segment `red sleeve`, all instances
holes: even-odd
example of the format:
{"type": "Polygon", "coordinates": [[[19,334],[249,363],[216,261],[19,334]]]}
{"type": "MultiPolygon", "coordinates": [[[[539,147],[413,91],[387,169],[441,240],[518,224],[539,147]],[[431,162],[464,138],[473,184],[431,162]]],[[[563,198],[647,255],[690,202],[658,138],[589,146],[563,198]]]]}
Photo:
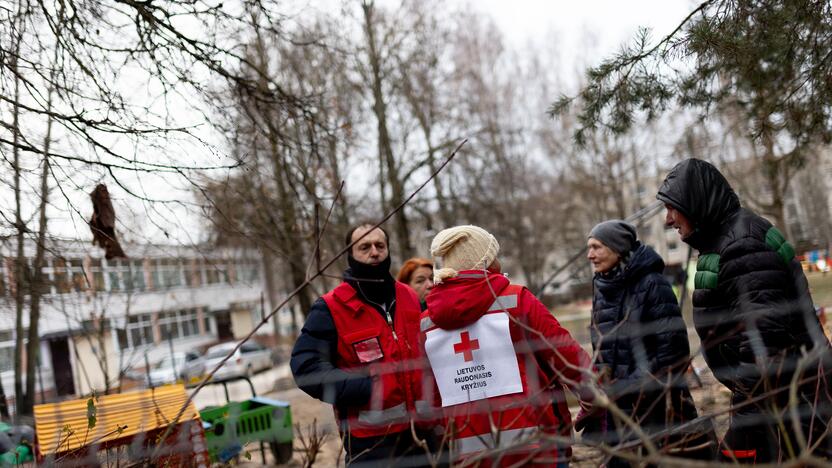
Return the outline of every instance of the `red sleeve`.
{"type": "Polygon", "coordinates": [[[541,361],[549,364],[550,369],[561,383],[572,387],[588,378],[591,367],[591,360],[589,355],[552,314],[530,291],[524,288],[519,306],[526,312],[526,325],[530,328],[525,332],[537,357],[541,361]]]}

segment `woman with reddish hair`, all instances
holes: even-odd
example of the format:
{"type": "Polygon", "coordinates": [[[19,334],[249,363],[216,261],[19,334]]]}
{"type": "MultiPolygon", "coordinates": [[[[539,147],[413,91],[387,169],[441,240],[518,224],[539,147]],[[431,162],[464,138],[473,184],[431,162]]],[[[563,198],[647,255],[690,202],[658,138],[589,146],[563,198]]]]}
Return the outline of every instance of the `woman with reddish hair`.
{"type": "Polygon", "coordinates": [[[417,294],[422,305],[422,309],[425,310],[425,299],[430,289],[433,285],[433,262],[427,259],[415,257],[405,261],[398,273],[396,280],[407,285],[414,289],[417,294]]]}

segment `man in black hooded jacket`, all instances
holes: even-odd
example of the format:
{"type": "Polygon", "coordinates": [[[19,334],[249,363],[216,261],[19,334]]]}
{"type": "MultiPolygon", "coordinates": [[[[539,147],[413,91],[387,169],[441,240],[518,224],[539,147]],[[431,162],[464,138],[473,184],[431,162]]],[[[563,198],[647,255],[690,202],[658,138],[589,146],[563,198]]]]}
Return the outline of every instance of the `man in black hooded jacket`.
{"type": "Polygon", "coordinates": [[[829,345],[816,316],[805,276],[791,246],[771,223],[740,205],[738,197],[722,174],[711,163],[689,158],[675,166],[666,177],[657,195],[667,208],[666,225],[676,229],[683,241],[699,251],[693,298],[693,320],[702,343],[703,356],[717,379],[732,392],[731,426],[722,443],[721,452],[724,459],[746,463],[774,462],[796,457],[805,446],[815,447],[814,454],[828,458],[832,454],[829,437],[825,432],[832,410],[827,378],[829,370],[829,345]],[[789,406],[789,389],[795,382],[795,406],[789,406]]]}

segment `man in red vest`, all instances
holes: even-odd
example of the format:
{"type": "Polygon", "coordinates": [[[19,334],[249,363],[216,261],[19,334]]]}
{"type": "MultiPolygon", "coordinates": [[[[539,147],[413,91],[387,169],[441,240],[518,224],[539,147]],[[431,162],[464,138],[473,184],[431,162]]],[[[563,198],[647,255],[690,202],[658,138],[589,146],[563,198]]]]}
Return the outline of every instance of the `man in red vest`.
{"type": "Polygon", "coordinates": [[[354,466],[387,466],[395,463],[402,466],[421,466],[429,464],[423,442],[433,447],[429,431],[415,431],[419,441],[414,441],[411,420],[421,402],[421,372],[419,368],[420,348],[418,344],[420,305],[417,295],[411,288],[394,280],[391,274],[387,232],[368,221],[351,228],[346,235],[346,246],[355,242],[348,256],[349,267],[344,274],[344,281],[313,304],[300,335],[294,346],[290,365],[298,387],[311,396],[334,406],[336,418],[343,438],[347,464],[354,466]]]}
{"type": "MultiPolygon", "coordinates": [[[[563,394],[564,385],[584,392],[591,381],[590,357],[534,295],[524,287],[512,284],[500,271],[498,242],[490,233],[476,226],[458,226],[439,232],[432,242],[431,253],[441,261],[434,273],[435,285],[427,297],[427,308],[421,319],[422,342],[431,367],[424,377],[434,380],[439,399],[445,418],[446,434],[451,440],[451,453],[455,460],[476,466],[524,466],[530,464],[549,466],[564,466],[568,464],[568,438],[571,434],[571,419],[563,394]]],[[[588,391],[584,400],[592,400],[588,391]]]]}

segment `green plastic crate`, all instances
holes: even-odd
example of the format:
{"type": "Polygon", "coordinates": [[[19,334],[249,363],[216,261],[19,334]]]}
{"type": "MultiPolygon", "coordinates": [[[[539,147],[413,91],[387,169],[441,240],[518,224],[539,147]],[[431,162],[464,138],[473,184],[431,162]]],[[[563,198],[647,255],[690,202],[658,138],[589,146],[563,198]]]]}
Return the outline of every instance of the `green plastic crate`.
{"type": "Polygon", "coordinates": [[[269,445],[277,463],[286,463],[291,459],[293,435],[291,409],[288,403],[260,397],[240,402],[233,402],[223,406],[202,410],[200,414],[204,427],[209,454],[214,461],[226,462],[240,453],[247,443],[263,442],[269,445]]]}

